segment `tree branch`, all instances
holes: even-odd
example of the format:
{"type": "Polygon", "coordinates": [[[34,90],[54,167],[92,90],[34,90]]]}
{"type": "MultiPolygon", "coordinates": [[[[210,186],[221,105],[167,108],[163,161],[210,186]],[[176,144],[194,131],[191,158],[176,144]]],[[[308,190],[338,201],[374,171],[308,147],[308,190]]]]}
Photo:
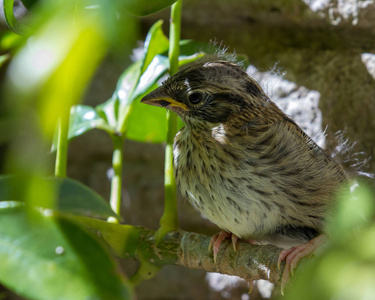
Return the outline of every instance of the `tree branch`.
{"type": "Polygon", "coordinates": [[[210,272],[217,272],[219,273],[238,276],[248,281],[261,279],[268,280],[273,283],[278,284],[284,264],[280,271],[277,267],[278,257],[282,249],[272,245],[255,245],[245,241],[238,241],[235,253],[230,240],[227,240],[222,243],[217,259],[216,265],[213,260],[213,255],[212,251],[208,251],[208,247],[211,237],[191,232],[181,232],[178,239],[178,259],[175,264],[190,268],[197,269],[203,269],[210,272]]]}
{"type": "Polygon", "coordinates": [[[279,255],[282,249],[272,245],[255,245],[245,241],[238,240],[235,253],[230,240],[224,240],[221,245],[217,258],[217,263],[214,263],[212,251],[207,250],[212,237],[196,233],[181,231],[173,231],[166,234],[158,244],[155,240],[155,231],[147,228],[129,225],[120,225],[86,217],[70,216],[65,216],[76,222],[87,227],[91,230],[95,230],[107,243],[119,258],[135,259],[158,268],[168,265],[178,265],[193,269],[202,269],[206,271],[238,276],[248,281],[263,279],[278,284],[286,262],[282,262],[280,270],[276,267],[279,255]]]}

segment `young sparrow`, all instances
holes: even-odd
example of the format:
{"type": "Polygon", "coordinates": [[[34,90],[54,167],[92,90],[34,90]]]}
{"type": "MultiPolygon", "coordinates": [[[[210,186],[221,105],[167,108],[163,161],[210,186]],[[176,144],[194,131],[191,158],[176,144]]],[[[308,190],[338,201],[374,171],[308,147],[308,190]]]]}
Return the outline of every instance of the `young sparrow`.
{"type": "Polygon", "coordinates": [[[174,138],[174,152],[175,177],[182,194],[204,215],[224,231],[213,237],[212,242],[215,261],[221,242],[228,236],[232,236],[233,246],[238,238],[269,243],[285,248],[280,254],[279,263],[286,258],[286,265],[281,282],[283,287],[301,258],[312,253],[325,239],[324,233],[325,223],[334,205],[335,195],[347,181],[344,171],[326,152],[312,141],[297,124],[282,112],[268,97],[257,83],[238,65],[225,61],[211,61],[196,64],[179,72],[165,81],[163,85],[144,97],[141,102],[170,109],[178,115],[186,124],[174,138]]]}

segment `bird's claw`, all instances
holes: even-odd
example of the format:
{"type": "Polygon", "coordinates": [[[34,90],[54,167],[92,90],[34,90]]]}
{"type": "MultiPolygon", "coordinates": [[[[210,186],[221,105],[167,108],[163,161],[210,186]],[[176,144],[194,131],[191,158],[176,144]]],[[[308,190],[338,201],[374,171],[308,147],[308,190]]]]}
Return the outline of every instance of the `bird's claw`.
{"type": "Polygon", "coordinates": [[[239,238],[235,235],[231,233],[224,231],[220,231],[220,232],[216,234],[212,237],[210,242],[209,245],[209,250],[210,252],[212,248],[213,250],[213,256],[215,264],[217,260],[217,255],[219,251],[221,243],[227,238],[231,238],[233,248],[235,252],[237,251],[237,247],[236,247],[238,239],[239,238]]]}
{"type": "Polygon", "coordinates": [[[219,233],[215,233],[217,234],[213,235],[211,239],[209,244],[208,251],[212,251],[211,250],[212,247],[219,235],[219,233]]]}
{"type": "Polygon", "coordinates": [[[285,285],[290,281],[290,275],[294,277],[294,271],[297,266],[299,262],[302,258],[307,257],[314,253],[314,252],[320,245],[326,241],[326,236],[322,234],[309,241],[304,244],[296,246],[286,250],[281,251],[279,256],[277,265],[279,270],[282,261],[285,260],[285,267],[282,275],[281,282],[281,292],[284,296],[284,291],[285,285]]]}
{"type": "Polygon", "coordinates": [[[233,248],[236,253],[237,251],[237,245],[238,237],[236,235],[232,234],[231,235],[231,239],[233,248]]]}
{"type": "Polygon", "coordinates": [[[248,281],[249,287],[249,288],[248,294],[250,295],[253,290],[254,285],[254,281],[248,281]]]}

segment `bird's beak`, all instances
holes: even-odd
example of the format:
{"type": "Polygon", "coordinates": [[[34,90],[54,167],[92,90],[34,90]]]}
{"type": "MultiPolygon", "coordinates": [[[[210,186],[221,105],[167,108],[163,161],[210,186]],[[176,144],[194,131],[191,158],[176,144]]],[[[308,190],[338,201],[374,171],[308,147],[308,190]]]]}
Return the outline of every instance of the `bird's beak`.
{"type": "Polygon", "coordinates": [[[189,109],[188,108],[184,103],[179,102],[167,95],[166,94],[163,87],[160,87],[155,90],[144,97],[142,98],[141,103],[142,103],[155,106],[163,107],[176,111],[181,110],[181,109],[185,111],[189,109]]]}

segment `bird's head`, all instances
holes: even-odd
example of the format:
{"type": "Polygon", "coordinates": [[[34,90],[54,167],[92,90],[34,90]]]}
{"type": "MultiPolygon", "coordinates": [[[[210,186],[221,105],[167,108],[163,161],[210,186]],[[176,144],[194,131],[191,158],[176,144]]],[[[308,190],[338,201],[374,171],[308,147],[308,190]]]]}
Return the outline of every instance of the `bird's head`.
{"type": "Polygon", "coordinates": [[[171,110],[178,114],[188,125],[199,122],[204,123],[211,127],[217,126],[217,124],[224,123],[233,116],[245,113],[256,115],[268,105],[269,100],[259,85],[238,65],[225,61],[211,61],[209,62],[199,63],[182,70],[169,78],[158,88],[144,97],[141,102],[146,104],[163,107],[171,110]]]}

